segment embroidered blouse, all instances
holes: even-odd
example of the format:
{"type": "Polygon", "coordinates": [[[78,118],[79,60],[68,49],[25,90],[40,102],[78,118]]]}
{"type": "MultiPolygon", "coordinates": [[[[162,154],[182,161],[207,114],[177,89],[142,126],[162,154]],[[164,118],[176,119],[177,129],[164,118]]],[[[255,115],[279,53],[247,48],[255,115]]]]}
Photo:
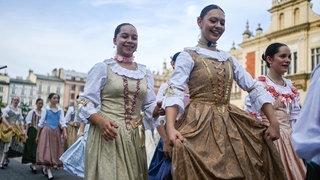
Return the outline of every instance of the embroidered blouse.
{"type": "Polygon", "coordinates": [[[15,114],[19,116],[19,118],[14,121],[17,122],[18,122],[23,125],[23,119],[25,118],[23,118],[21,109],[17,107],[16,110],[10,105],[11,106],[7,106],[3,111],[2,117],[9,118],[9,115],[10,111],[15,114]]]}
{"type": "MultiPolygon", "coordinates": [[[[288,79],[283,78],[285,82],[285,86],[278,85],[271,81],[268,77],[264,76],[260,76],[259,78],[258,76],[258,80],[264,83],[264,86],[268,93],[274,98],[281,98],[280,102],[286,107],[288,115],[289,113],[290,115],[289,120],[291,125],[293,125],[296,121],[300,112],[300,104],[299,106],[300,99],[300,95],[297,90],[293,85],[292,81],[288,79]]],[[[255,112],[253,112],[250,102],[249,98],[247,96],[246,98],[246,111],[253,114],[257,116],[257,118],[261,120],[262,119],[261,115],[261,111],[255,112]]]]}
{"type": "MultiPolygon", "coordinates": [[[[39,121],[38,127],[43,128],[46,123],[47,119],[46,118],[47,110],[52,110],[48,104],[42,112],[41,117],[41,119],[39,121]]],[[[59,106],[57,111],[61,111],[59,119],[59,124],[60,124],[62,128],[66,128],[67,127],[64,117],[63,111],[61,107],[60,108],[59,106]]]]}
{"type": "MultiPolygon", "coordinates": [[[[234,66],[233,67],[234,79],[242,89],[246,91],[250,91],[249,94],[254,110],[257,111],[261,108],[264,103],[273,103],[274,99],[269,95],[263,87],[262,83],[252,78],[252,77],[241,65],[236,58],[232,56],[226,52],[220,50],[218,51],[213,51],[198,47],[193,47],[189,48],[185,48],[185,50],[192,50],[201,55],[205,57],[214,58],[220,61],[225,61],[229,58],[231,58],[233,62],[234,66]]],[[[164,99],[162,106],[164,108],[169,106],[178,105],[180,114],[184,111],[184,105],[183,101],[184,97],[184,91],[188,83],[190,74],[193,69],[194,65],[194,61],[188,52],[181,52],[177,58],[175,65],[175,69],[170,79],[173,88],[172,92],[168,93],[164,99]]]]}
{"type": "Polygon", "coordinates": [[[42,108],[40,113],[38,113],[36,109],[32,109],[34,110],[29,111],[27,115],[25,121],[26,119],[26,123],[27,125],[32,123],[33,114],[34,112],[37,116],[41,117],[41,115],[43,111],[43,110],[42,108]]]}
{"type": "Polygon", "coordinates": [[[107,77],[107,64],[113,72],[119,75],[123,75],[130,78],[137,79],[142,79],[147,75],[147,91],[146,96],[142,105],[141,110],[144,112],[143,121],[145,129],[152,129],[158,126],[159,120],[153,118],[153,111],[156,105],[156,98],[154,90],[154,83],[152,75],[150,71],[151,70],[147,70],[145,65],[139,64],[137,62],[137,70],[130,70],[122,67],[118,64],[112,59],[108,59],[104,61],[96,64],[95,64],[93,68],[89,71],[87,80],[85,86],[84,90],[84,94],[79,95],[79,99],[85,99],[88,101],[86,105],[79,107],[79,115],[85,118],[89,118],[93,114],[98,112],[101,105],[101,101],[100,94],[106,83],[107,77]]]}

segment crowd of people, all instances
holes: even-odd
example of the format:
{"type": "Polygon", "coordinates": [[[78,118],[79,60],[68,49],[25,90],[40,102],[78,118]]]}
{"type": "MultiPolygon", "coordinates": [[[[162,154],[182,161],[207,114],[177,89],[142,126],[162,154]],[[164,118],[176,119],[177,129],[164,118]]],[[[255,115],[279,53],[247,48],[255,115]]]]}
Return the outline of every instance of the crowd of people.
{"type": "Polygon", "coordinates": [[[310,87],[303,106],[301,107],[299,92],[292,81],[283,77],[288,70],[291,60],[290,48],[284,43],[271,43],[266,49],[262,57],[269,68],[269,74],[260,76],[255,79],[243,68],[237,59],[226,52],[217,48],[217,42],[224,32],[226,20],[225,13],[221,7],[213,4],[203,8],[197,20],[197,24],[200,30],[199,40],[196,46],[183,48],[184,50],[173,55],[171,64],[174,71],[169,80],[162,86],[156,96],[154,89],[154,83],[151,72],[145,65],[134,62],[134,54],[138,46],[138,32],[134,25],[125,22],[117,26],[114,33],[113,42],[116,52],[114,57],[95,64],[89,71],[83,94],[79,95],[77,102],[65,115],[59,104],[59,96],[52,92],[48,98],[48,104],[43,108],[44,100],[37,99],[36,108],[30,111],[26,118],[26,130],[23,126],[23,118],[19,106],[19,97],[14,97],[11,104],[3,110],[0,126],[0,150],[2,154],[0,168],[5,169],[11,157],[22,156],[22,163],[30,163],[30,170],[35,173],[40,166],[42,173],[49,179],[53,179],[52,169],[64,169],[70,173],[88,180],[109,179],[255,179],[274,179],[285,180],[320,179],[320,112],[320,75],[319,64],[312,73],[310,87]],[[230,104],[231,86],[234,81],[248,94],[245,101],[246,111],[230,104]],[[150,157],[146,152],[145,129],[157,132],[161,137],[150,157]]]}

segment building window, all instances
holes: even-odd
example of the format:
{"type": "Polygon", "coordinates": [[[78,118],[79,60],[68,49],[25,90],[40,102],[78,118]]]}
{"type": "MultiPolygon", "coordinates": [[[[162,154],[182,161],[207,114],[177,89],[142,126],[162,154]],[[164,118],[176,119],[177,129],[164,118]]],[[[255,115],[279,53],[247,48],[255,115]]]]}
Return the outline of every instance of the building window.
{"type": "Polygon", "coordinates": [[[298,55],[297,57],[297,52],[293,52],[291,56],[291,60],[290,67],[289,65],[288,72],[286,73],[291,74],[296,74],[297,72],[297,61],[298,55]]]}
{"type": "Polygon", "coordinates": [[[42,84],[39,84],[38,88],[38,92],[41,93],[42,93],[42,84]]]}
{"type": "Polygon", "coordinates": [[[29,106],[32,106],[32,100],[30,98],[29,102],[29,106]]]}
{"type": "Polygon", "coordinates": [[[297,7],[294,11],[294,25],[295,25],[299,24],[300,20],[300,12],[298,8],[297,7]]]}
{"type": "Polygon", "coordinates": [[[23,86],[21,91],[21,95],[24,95],[25,93],[25,86],[23,86]]]}
{"type": "Polygon", "coordinates": [[[0,96],[0,104],[2,104],[3,96],[0,96]]]}
{"type": "Polygon", "coordinates": [[[0,92],[3,92],[3,88],[4,87],[0,86],[0,92]]]}
{"type": "Polygon", "coordinates": [[[73,101],[75,98],[75,94],[73,92],[70,97],[73,101]]]}
{"type": "Polygon", "coordinates": [[[79,91],[84,92],[84,86],[79,86],[79,91]]]}
{"type": "Polygon", "coordinates": [[[61,90],[61,88],[59,87],[57,87],[56,92],[58,94],[60,94],[61,90]]]}
{"type": "Polygon", "coordinates": [[[263,60],[261,60],[261,74],[263,75],[267,75],[268,73],[268,68],[265,61],[263,60]]]}
{"type": "Polygon", "coordinates": [[[13,84],[12,89],[12,94],[15,94],[15,86],[13,84]]]}
{"type": "Polygon", "coordinates": [[[293,55],[293,73],[296,74],[297,72],[297,65],[298,57],[297,52],[294,52],[293,55]]]}
{"type": "Polygon", "coordinates": [[[50,86],[48,86],[47,89],[47,93],[50,93],[50,86]]]}
{"type": "Polygon", "coordinates": [[[32,85],[30,91],[30,96],[33,96],[33,91],[34,87],[32,85]]]}
{"type": "Polygon", "coordinates": [[[76,87],[74,84],[71,84],[70,87],[71,90],[75,91],[76,87]]]}
{"type": "Polygon", "coordinates": [[[316,66],[319,62],[320,64],[320,48],[313,48],[315,49],[311,49],[311,67],[312,69],[310,70],[313,70],[316,66]]]}
{"type": "Polygon", "coordinates": [[[279,29],[283,29],[284,27],[284,15],[282,12],[279,17],[279,29]]]}

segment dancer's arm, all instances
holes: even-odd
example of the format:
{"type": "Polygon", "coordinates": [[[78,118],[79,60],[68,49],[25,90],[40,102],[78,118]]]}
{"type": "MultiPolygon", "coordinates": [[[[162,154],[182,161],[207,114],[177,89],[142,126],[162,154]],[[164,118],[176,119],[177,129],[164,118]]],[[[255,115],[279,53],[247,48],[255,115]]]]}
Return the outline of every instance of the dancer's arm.
{"type": "Polygon", "coordinates": [[[269,103],[265,103],[262,107],[261,109],[266,116],[270,123],[270,125],[266,132],[265,131],[265,135],[271,139],[271,140],[275,140],[279,139],[280,135],[280,132],[279,123],[274,114],[274,110],[272,105],[269,103]]]}

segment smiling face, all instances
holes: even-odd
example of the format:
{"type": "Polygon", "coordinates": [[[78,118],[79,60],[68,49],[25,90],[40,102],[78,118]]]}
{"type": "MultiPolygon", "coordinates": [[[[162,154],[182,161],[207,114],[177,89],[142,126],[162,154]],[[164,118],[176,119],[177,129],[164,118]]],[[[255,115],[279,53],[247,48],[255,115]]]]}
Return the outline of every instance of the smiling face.
{"type": "Polygon", "coordinates": [[[270,70],[273,71],[278,74],[282,75],[287,72],[291,62],[291,54],[290,50],[288,46],[280,46],[277,53],[275,53],[273,57],[268,56],[266,57],[268,62],[270,65],[270,70]]]}
{"type": "Polygon", "coordinates": [[[201,39],[206,41],[215,42],[219,39],[224,32],[225,30],[225,15],[223,11],[219,9],[213,9],[209,11],[208,11],[206,15],[202,18],[198,17],[197,22],[201,30],[201,39]]]}
{"type": "Polygon", "coordinates": [[[136,51],[138,43],[138,35],[135,27],[131,25],[125,25],[120,28],[120,31],[116,36],[113,41],[117,48],[117,54],[118,54],[125,57],[132,57],[134,52],[136,51]]]}

